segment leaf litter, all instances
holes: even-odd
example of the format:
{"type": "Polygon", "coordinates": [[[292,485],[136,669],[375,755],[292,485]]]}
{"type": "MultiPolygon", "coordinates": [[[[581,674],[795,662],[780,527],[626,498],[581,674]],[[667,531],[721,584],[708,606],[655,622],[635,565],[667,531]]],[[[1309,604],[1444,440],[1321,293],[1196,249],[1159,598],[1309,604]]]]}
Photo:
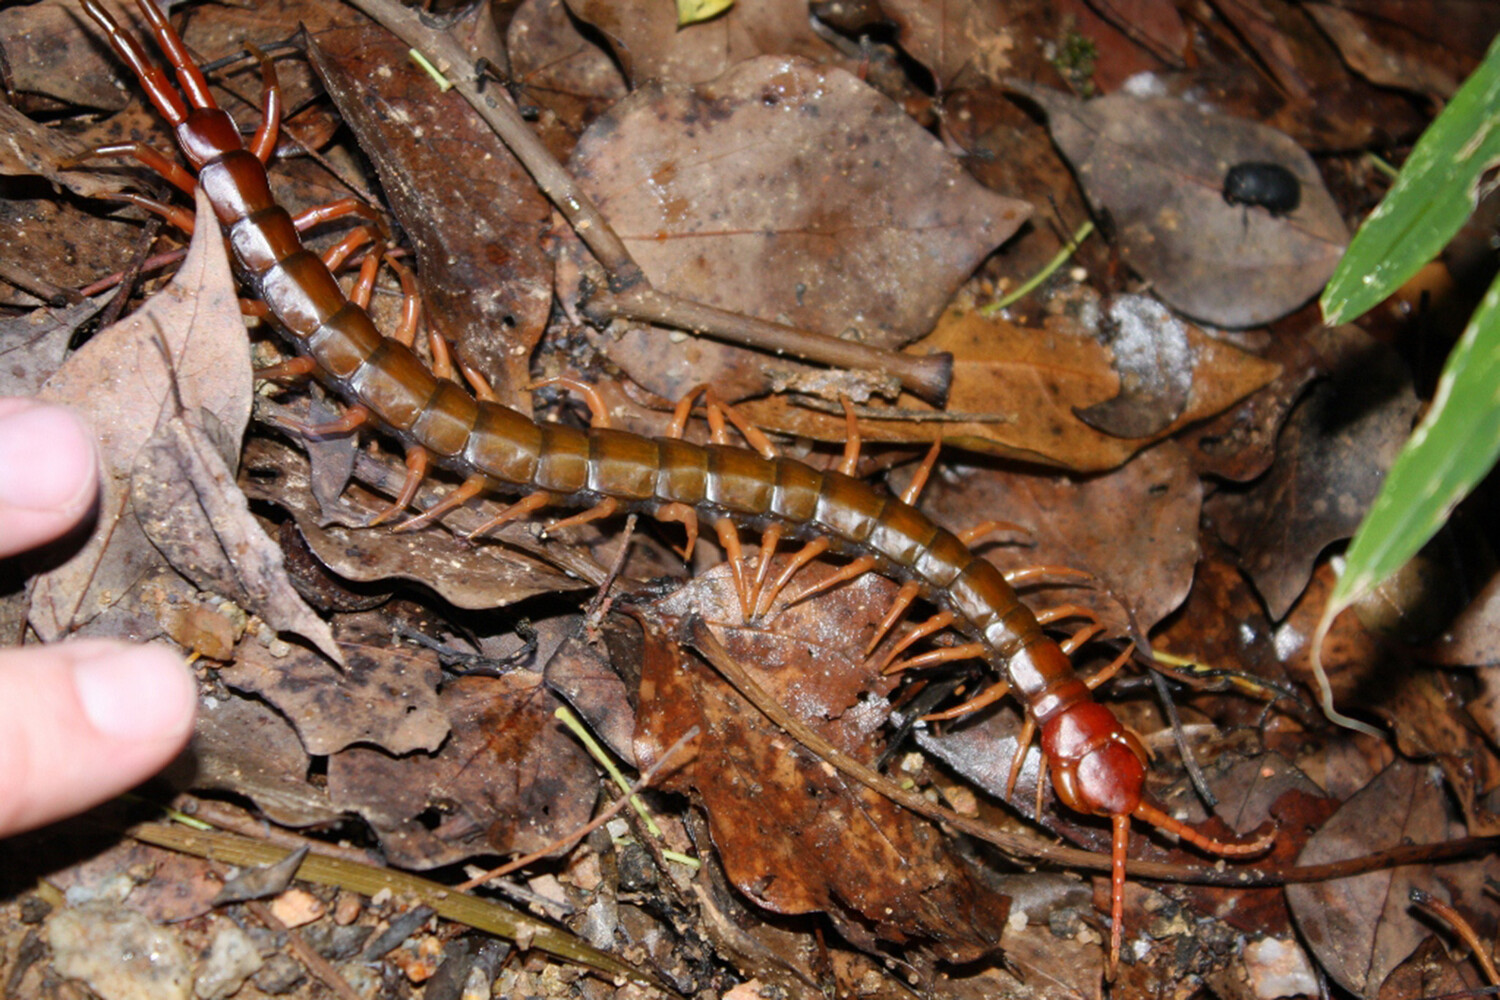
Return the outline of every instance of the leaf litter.
{"type": "MultiPolygon", "coordinates": [[[[1483,11],[1430,18],[1455,37],[1438,52],[1397,19],[1318,9],[1259,17],[1219,4],[1205,15],[1264,60],[1202,48],[1174,3],[1073,3],[1070,26],[1042,3],[892,3],[855,10],[750,2],[679,31],[667,5],[528,0],[506,20],[457,28],[602,208],[654,282],[710,304],[885,347],[955,356],[946,411],[911,398],[858,401],[864,463],[897,491],[934,437],[948,444],[921,503],[944,525],[1014,521],[983,551],[1006,567],[1070,567],[1090,577],[1025,592],[1033,607],[1076,605],[1108,630],[1076,658],[1087,672],[1127,643],[1168,648],[1175,721],[1140,674],[1113,682],[1104,697],[1153,750],[1152,790],[1176,812],[1207,816],[1188,791],[1185,746],[1218,799],[1219,833],[1279,818],[1278,846],[1257,867],[1353,856],[1403,838],[1425,844],[1494,830],[1494,669],[1414,672],[1416,663],[1493,664],[1488,600],[1417,648],[1373,635],[1353,611],[1340,617],[1324,654],[1339,700],[1389,724],[1390,744],[1333,734],[1307,700],[1307,640],[1332,581],[1327,549],[1347,534],[1383,448],[1410,424],[1416,398],[1408,387],[1347,421],[1311,420],[1338,365],[1305,312],[1373,184],[1339,149],[1391,142],[1421,118],[1361,77],[1430,97],[1467,71],[1483,11]],[[1273,162],[1297,177],[1300,204],[1286,215],[1223,200],[1229,167],[1273,162]],[[1027,278],[1062,246],[1088,206],[1102,229],[1065,270],[999,317],[978,310],[1027,278]],[[1042,105],[1057,149],[1007,95],[1007,85],[1042,105]]],[[[947,723],[914,721],[988,683],[965,663],[886,676],[865,648],[896,587],[876,573],[747,623],[719,558],[701,549],[684,584],[677,529],[576,529],[545,539],[525,523],[473,545],[442,529],[401,536],[363,526],[402,476],[388,450],[282,440],[289,425],[335,417],[262,400],[242,451],[251,402],[243,324],[225,276],[205,273],[198,240],[173,290],[63,359],[95,302],[27,314],[36,303],[94,280],[146,257],[131,212],[97,212],[82,198],[129,183],[131,169],[57,171],[65,151],[163,130],[60,4],[0,11],[19,99],[5,171],[62,183],[66,197],[23,187],[0,198],[21,235],[1,239],[0,357],[16,391],[47,390],[98,416],[108,481],[96,539],[31,583],[28,614],[39,638],[102,633],[171,642],[198,657],[203,706],[193,753],[170,780],[217,797],[214,812],[377,847],[389,864],[439,874],[535,850],[551,857],[494,884],[689,991],[740,996],[757,981],[797,994],[1091,996],[1099,991],[1107,882],[1049,872],[1018,876],[1006,860],[849,782],[750,707],[682,643],[676,628],[701,614],[774,697],[842,750],[991,823],[1027,823],[1041,775],[1034,746],[1002,811],[1022,716],[1009,704],[947,723]],[[556,846],[595,810],[596,767],[552,715],[566,699],[626,764],[646,769],[696,723],[701,733],[641,797],[654,823],[625,816],[575,850],[556,846]],[[582,604],[620,554],[628,557],[604,600],[582,604]]],[[[376,187],[357,156],[369,154],[411,248],[431,321],[512,400],[555,421],[583,412],[528,385],[557,374],[600,385],[613,419],[659,435],[675,398],[706,381],[799,457],[827,466],[847,433],[836,400],[856,379],[679,333],[580,326],[597,273],[500,145],[343,10],[282,2],[190,10],[188,44],[209,56],[309,26],[324,65],[278,55],[297,134],[322,160],[276,163],[277,191],[296,209],[376,187]]],[[[1472,983],[1403,902],[1401,878],[1444,895],[1492,939],[1487,860],[1390,870],[1285,891],[1129,882],[1128,959],[1111,996],[1277,996],[1324,973],[1353,995],[1407,996],[1400,984],[1472,983]]],[[[228,871],[134,844],[51,877],[106,916],[124,872],[152,913],[223,923],[211,900],[228,871]]],[[[317,891],[304,901],[308,932],[426,915],[405,903],[317,891]]],[[[535,959],[484,972],[508,996],[611,989],[535,959]]],[[[1106,830],[1059,807],[1043,783],[1042,828],[1097,849],[1106,830]]],[[[228,71],[227,106],[253,110],[257,75],[251,63],[228,71]]],[[[414,930],[396,973],[417,984],[435,970],[414,930]]],[[[1134,855],[1201,864],[1196,853],[1141,834],[1134,855]]],[[[374,298],[383,330],[396,322],[395,283],[382,279],[374,298]]],[[[187,924],[169,934],[206,954],[216,928],[187,924]]],[[[465,531],[499,510],[489,499],[449,519],[465,531]]],[[[1389,317],[1370,331],[1400,345],[1407,328],[1389,317]]],[[[1410,353],[1379,365],[1399,385],[1410,353]]],[[[1376,381],[1361,363],[1348,378],[1368,393],[1376,381]]],[[[833,571],[820,559],[790,589],[833,571]]],[[[23,995],[40,973],[18,964],[23,995]]]]}

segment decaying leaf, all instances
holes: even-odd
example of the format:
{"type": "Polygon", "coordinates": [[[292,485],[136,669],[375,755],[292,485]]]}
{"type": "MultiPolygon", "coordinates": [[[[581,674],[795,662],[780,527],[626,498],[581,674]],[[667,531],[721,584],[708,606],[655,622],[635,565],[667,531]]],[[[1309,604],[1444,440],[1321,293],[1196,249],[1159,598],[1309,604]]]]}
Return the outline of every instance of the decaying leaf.
{"type": "Polygon", "coordinates": [[[468,677],[446,684],[436,707],[452,727],[452,736],[434,752],[395,756],[359,746],[346,749],[329,759],[329,797],[340,808],[360,812],[377,832],[387,857],[403,867],[425,870],[491,853],[525,853],[541,849],[586,823],[597,795],[597,780],[589,756],[552,716],[558,702],[543,686],[539,674],[520,671],[496,678],[468,677]]]}
{"type": "Polygon", "coordinates": [[[324,31],[311,43],[309,53],[331,96],[373,160],[392,207],[415,250],[429,324],[457,347],[463,357],[487,375],[503,402],[522,411],[528,410],[529,357],[546,323],[552,301],[552,266],[538,240],[550,222],[550,208],[516,158],[457,93],[436,94],[430,78],[406,56],[408,47],[381,28],[371,25],[324,31]],[[440,187],[424,181],[438,175],[445,180],[440,187]]]}
{"type": "MultiPolygon", "coordinates": [[[[1329,975],[1342,986],[1359,995],[1374,995],[1389,973],[1407,958],[1430,931],[1411,910],[1410,890],[1418,887],[1448,901],[1472,920],[1484,940],[1494,934],[1493,911],[1475,908],[1481,897],[1467,894],[1483,882],[1473,876],[1458,882],[1455,869],[1496,872],[1496,859],[1490,858],[1457,866],[1409,866],[1326,882],[1286,887],[1287,898],[1304,937],[1329,975]],[[1461,884],[1470,889],[1455,893],[1461,884]]],[[[1452,817],[1438,776],[1431,768],[1398,760],[1346,802],[1310,841],[1298,861],[1304,865],[1331,861],[1404,842],[1428,844],[1463,836],[1463,826],[1452,817]]]]}
{"type": "MultiPolygon", "coordinates": [[[[661,782],[664,789],[695,790],[702,798],[727,876],[757,904],[782,913],[826,912],[849,940],[870,951],[882,940],[908,943],[908,961],[921,949],[947,961],[966,962],[991,952],[997,945],[1008,907],[1004,899],[984,887],[934,827],[814,759],[755,710],[700,661],[648,631],[635,746],[638,762],[647,766],[693,726],[701,727],[696,756],[661,782]]],[[[719,567],[659,604],[654,612],[674,618],[691,612],[703,615],[731,652],[780,703],[858,759],[869,760],[876,749],[873,734],[887,712],[873,665],[862,657],[863,644],[893,592],[890,582],[870,575],[773,615],[763,624],[742,624],[727,568],[719,567]]],[[[801,583],[819,578],[808,571],[801,583]]]]}
{"type": "Polygon", "coordinates": [[[1284,316],[1314,296],[1328,279],[1348,239],[1347,230],[1310,157],[1287,136],[1258,123],[1217,115],[1182,101],[1114,95],[1085,103],[1058,92],[1011,80],[1011,86],[1046,109],[1054,140],[1069,158],[1093,206],[1107,218],[1124,260],[1153,284],[1153,291],[1174,307],[1196,318],[1231,327],[1254,326],[1284,316]],[[1274,164],[1293,173],[1301,189],[1299,206],[1283,218],[1259,207],[1229,205],[1223,195],[1228,170],[1245,162],[1274,164]]]}
{"type": "Polygon", "coordinates": [[[123,598],[160,558],[129,509],[131,479],[140,451],[164,416],[178,406],[208,409],[234,441],[242,436],[249,417],[251,376],[246,339],[224,249],[210,208],[200,197],[198,238],[175,279],[135,314],[95,336],[49,380],[42,398],[73,407],[95,426],[103,470],[97,527],[87,543],[64,565],[36,579],[32,592],[31,623],[43,639],[56,640],[80,627],[123,598]]]}
{"type": "MultiPolygon", "coordinates": [[[[956,288],[991,250],[1017,230],[1030,207],[988,192],[970,179],[940,145],[891,102],[850,74],[790,58],[766,57],[740,64],[713,82],[696,87],[648,84],[614,107],[582,136],[570,166],[657,288],[720,308],[884,347],[900,346],[927,332],[956,288]]],[[[770,384],[766,369],[805,370],[796,362],[663,330],[633,329],[605,338],[604,349],[635,381],[669,400],[706,381],[728,400],[764,391],[770,384]]]]}
{"type": "Polygon", "coordinates": [[[393,645],[389,629],[378,617],[353,615],[339,619],[337,631],[348,666],[339,672],[323,659],[294,647],[271,651],[253,640],[241,642],[234,664],[220,671],[220,677],[232,688],[260,695],[292,722],[309,754],[326,755],[358,742],[370,743],[396,754],[436,749],[448,734],[449,724],[438,706],[437,688],[440,672],[434,653],[393,645]]]}
{"type": "MultiPolygon", "coordinates": [[[[969,312],[946,312],[933,334],[921,342],[922,351],[948,351],[954,356],[953,383],[945,413],[903,394],[894,410],[862,409],[859,427],[864,440],[927,445],[938,435],[946,444],[1005,458],[1086,472],[1113,469],[1149,443],[1220,410],[1274,378],[1278,367],[1188,327],[1187,352],[1193,360],[1192,387],[1182,413],[1152,438],[1125,439],[1090,428],[1074,412],[1117,396],[1119,380],[1108,349],[1084,325],[1059,317],[1045,330],[1031,330],[969,312]]],[[[781,396],[744,403],[740,408],[759,426],[827,441],[843,442],[846,430],[842,413],[809,409],[781,396]]]]}
{"type": "Polygon", "coordinates": [[[1405,366],[1390,352],[1354,330],[1327,339],[1338,358],[1332,380],[1315,386],[1291,414],[1278,440],[1278,455],[1270,470],[1245,492],[1222,492],[1209,503],[1207,512],[1220,536],[1240,551],[1243,563],[1264,597],[1273,618],[1281,619],[1306,584],[1320,551],[1332,541],[1350,537],[1374,499],[1383,477],[1408,434],[1418,406],[1405,366]]]}

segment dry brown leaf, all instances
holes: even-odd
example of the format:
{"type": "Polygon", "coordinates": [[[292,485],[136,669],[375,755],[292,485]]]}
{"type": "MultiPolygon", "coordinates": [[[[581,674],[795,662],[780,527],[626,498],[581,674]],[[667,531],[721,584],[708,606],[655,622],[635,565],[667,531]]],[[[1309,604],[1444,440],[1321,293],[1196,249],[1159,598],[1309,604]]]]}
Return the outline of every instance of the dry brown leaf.
{"type": "Polygon", "coordinates": [[[598,30],[608,40],[630,83],[636,87],[655,81],[673,84],[693,84],[713,79],[739,63],[762,55],[791,56],[826,64],[846,64],[839,50],[819,36],[810,25],[806,0],[739,0],[723,15],[680,28],[675,6],[646,0],[569,0],[568,7],[580,21],[598,30]]]}
{"type": "MultiPolygon", "coordinates": [[[[954,291],[986,254],[1016,231],[1030,207],[987,191],[968,177],[940,145],[888,100],[848,73],[786,58],[764,57],[740,65],[699,88],[649,84],[619,104],[584,133],[570,166],[656,287],[712,306],[885,347],[897,347],[927,332],[954,291]]],[[[701,338],[647,328],[605,338],[604,349],[638,383],[669,400],[706,381],[729,400],[764,391],[770,384],[767,368],[787,373],[816,369],[701,338]]],[[[576,285],[559,293],[567,300],[580,294],[576,285]]]]}
{"type": "Polygon", "coordinates": [[[231,695],[201,698],[190,752],[195,771],[188,777],[194,789],[218,789],[249,797],[268,818],[283,825],[301,827],[330,822],[340,817],[339,810],[330,804],[326,790],[307,781],[311,760],[288,721],[259,699],[231,695]]]}
{"type": "Polygon", "coordinates": [[[1240,552],[1242,563],[1264,598],[1273,619],[1281,619],[1307,583],[1319,554],[1331,542],[1352,536],[1373,500],[1387,469],[1406,440],[1419,405],[1406,366],[1394,353],[1351,327],[1333,340],[1338,356],[1332,381],[1315,385],[1292,412],[1279,436],[1277,456],[1269,471],[1246,490],[1224,490],[1207,503],[1206,512],[1219,535],[1240,552]]]}
{"type": "Polygon", "coordinates": [[[545,326],[552,303],[552,262],[541,249],[540,238],[549,225],[552,211],[533,180],[498,137],[457,92],[435,93],[431,79],[407,55],[407,46],[381,27],[368,26],[327,30],[311,40],[309,53],[329,92],[375,166],[393,210],[416,253],[428,324],[457,346],[462,356],[487,376],[505,404],[529,413],[529,358],[545,326]]]}
{"type": "Polygon", "coordinates": [[[241,642],[235,662],[218,673],[229,687],[256,694],[272,704],[293,724],[309,754],[326,755],[360,742],[369,743],[396,754],[436,749],[448,735],[448,722],[438,705],[437,689],[441,675],[435,652],[392,644],[390,627],[380,616],[370,613],[339,618],[336,629],[348,667],[339,672],[322,658],[296,647],[273,650],[252,639],[241,642]]]}
{"type": "MultiPolygon", "coordinates": [[[[712,671],[665,636],[648,632],[635,745],[638,763],[649,766],[694,725],[700,728],[695,757],[660,782],[664,789],[698,791],[709,817],[714,840],[730,880],[759,905],[784,913],[826,912],[852,944],[871,951],[882,941],[905,942],[907,960],[928,952],[947,961],[969,962],[993,950],[1005,923],[1006,900],[985,887],[951,850],[940,831],[815,759],[749,705],[712,671]]],[[[742,623],[726,565],[689,583],[654,609],[670,618],[698,613],[771,696],[843,750],[867,762],[876,750],[873,735],[889,710],[879,692],[893,681],[882,681],[861,650],[895,590],[889,580],[871,574],[772,615],[763,623],[742,623]]],[[[833,571],[824,565],[800,574],[793,586],[807,586],[833,571]]]]}
{"type": "Polygon", "coordinates": [[[329,797],[339,808],[360,812],[380,836],[383,852],[395,865],[424,870],[465,860],[476,855],[536,851],[586,824],[597,795],[596,773],[588,755],[552,715],[559,702],[545,689],[540,674],[520,670],[497,678],[469,677],[446,683],[437,708],[452,726],[452,736],[434,754],[396,757],[363,747],[349,748],[329,758],[329,797]]]}
{"type": "Polygon", "coordinates": [[[1287,136],[1258,123],[1215,114],[1183,101],[1110,96],[1085,103],[1058,92],[1013,81],[1012,88],[1036,101],[1047,112],[1054,139],[1071,161],[1092,204],[1106,219],[1125,261],[1152,284],[1153,291],[1172,306],[1192,316],[1226,327],[1255,326],[1287,315],[1316,294],[1330,276],[1349,238],[1341,216],[1309,155],[1287,136]],[[1285,217],[1275,217],[1263,208],[1227,205],[1222,194],[1228,169],[1244,162],[1270,162],[1288,169],[1301,184],[1300,205],[1285,217]]]}
{"type": "Polygon", "coordinates": [[[992,89],[1014,70],[1010,54],[1016,43],[1008,24],[1016,15],[1000,0],[881,0],[880,7],[884,14],[897,25],[899,45],[931,71],[938,93],[961,89],[992,89]]]}
{"type": "Polygon", "coordinates": [[[249,417],[251,380],[248,345],[224,249],[211,208],[200,196],[198,238],[175,279],[131,316],[94,336],[48,383],[41,398],[73,407],[95,427],[103,470],[97,527],[88,542],[66,564],[35,579],[29,620],[43,640],[54,641],[81,627],[126,595],[160,558],[129,511],[130,485],[138,455],[165,414],[180,406],[209,410],[235,441],[242,436],[249,417]]]}
{"type": "MultiPolygon", "coordinates": [[[[994,455],[1088,472],[1112,469],[1149,444],[1220,410],[1274,378],[1279,368],[1188,327],[1188,346],[1194,360],[1192,387],[1184,412],[1152,439],[1127,440],[1095,430],[1078,419],[1074,412],[1115,396],[1118,382],[1107,347],[1071,327],[1037,331],[971,313],[949,312],[920,347],[924,351],[948,351],[954,355],[954,378],[945,421],[922,420],[938,411],[906,395],[898,403],[901,414],[888,419],[861,412],[860,431],[866,441],[928,444],[939,434],[946,444],[994,455]]],[[[782,398],[746,402],[740,407],[757,426],[826,441],[843,442],[846,430],[843,416],[806,409],[782,398]]]]}
{"type": "MultiPolygon", "coordinates": [[[[1403,867],[1319,883],[1287,886],[1287,899],[1304,937],[1329,975],[1341,986],[1359,995],[1374,995],[1391,971],[1403,962],[1429,933],[1424,923],[1411,910],[1410,890],[1419,887],[1476,917],[1478,878],[1460,875],[1460,870],[1495,873],[1500,867],[1494,858],[1457,865],[1403,867]]],[[[1432,768],[1397,760],[1354,796],[1313,836],[1298,860],[1302,865],[1333,861],[1404,843],[1431,844],[1464,836],[1464,827],[1452,816],[1440,781],[1432,768]]],[[[1477,925],[1494,927],[1487,907],[1486,918],[1477,925]]]]}
{"type": "Polygon", "coordinates": [[[253,439],[246,453],[243,486],[250,497],[279,505],[291,514],[303,539],[327,568],[342,578],[366,584],[405,579],[428,586],[456,607],[477,609],[501,607],[538,594],[563,592],[587,587],[587,583],[556,570],[535,556],[497,542],[470,544],[444,530],[397,535],[384,525],[373,528],[358,527],[386,503],[358,489],[349,489],[340,500],[350,524],[325,524],[309,487],[307,458],[286,445],[265,439],[253,439]]]}

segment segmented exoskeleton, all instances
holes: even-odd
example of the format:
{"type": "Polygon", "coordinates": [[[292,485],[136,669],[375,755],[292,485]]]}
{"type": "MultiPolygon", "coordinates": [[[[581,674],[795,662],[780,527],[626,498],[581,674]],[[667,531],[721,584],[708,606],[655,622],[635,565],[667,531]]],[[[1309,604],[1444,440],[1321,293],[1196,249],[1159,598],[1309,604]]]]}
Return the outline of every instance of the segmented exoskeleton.
{"type": "MultiPolygon", "coordinates": [[[[904,582],[896,607],[884,619],[871,649],[918,595],[944,609],[897,647],[950,624],[969,637],[969,644],[905,661],[908,666],[971,655],[985,659],[1005,680],[988,698],[1008,687],[1027,707],[1027,733],[1039,728],[1055,791],[1069,809],[1109,817],[1113,825],[1113,963],[1120,949],[1123,887],[1130,818],[1135,816],[1217,855],[1241,855],[1262,850],[1267,841],[1228,845],[1194,831],[1142,799],[1146,754],[1138,741],[1092,693],[998,568],[969,549],[965,539],[941,528],[912,506],[920,481],[901,499],[884,496],[852,476],[854,448],[838,471],[822,471],[774,454],[759,434],[742,427],[759,451],[729,445],[722,427],[725,408],[709,405],[717,443],[699,446],[676,437],[650,438],[597,426],[587,431],[535,422],[489,398],[477,398],[455,381],[433,373],[405,342],[382,335],[362,306],[345,294],[322,258],[302,245],[294,219],[272,197],[264,164],[275,145],[278,111],[274,70],[261,58],[268,91],[265,119],[247,147],[230,116],[216,106],[204,78],[164,15],[148,0],[137,0],[188,99],[186,103],[138,44],[93,0],[83,3],[169,122],[232,247],[243,277],[303,359],[296,368],[316,375],[352,404],[344,430],[370,420],[406,447],[409,475],[395,504],[377,520],[406,508],[433,462],[465,477],[444,501],[400,526],[406,530],[430,523],[484,490],[523,496],[485,528],[552,504],[589,508],[564,524],[632,510],[683,523],[694,540],[699,518],[709,518],[728,551],[747,616],[763,610],[797,567],[830,548],[855,560],[836,580],[872,569],[904,582]],[[783,534],[810,541],[779,580],[765,587],[771,552],[783,534]],[[743,527],[764,531],[758,570],[752,582],[742,571],[737,532],[743,527]]],[[[192,179],[157,154],[134,147],[99,151],[133,154],[181,186],[192,179]]],[[[692,397],[679,407],[678,425],[685,421],[692,397]]]]}

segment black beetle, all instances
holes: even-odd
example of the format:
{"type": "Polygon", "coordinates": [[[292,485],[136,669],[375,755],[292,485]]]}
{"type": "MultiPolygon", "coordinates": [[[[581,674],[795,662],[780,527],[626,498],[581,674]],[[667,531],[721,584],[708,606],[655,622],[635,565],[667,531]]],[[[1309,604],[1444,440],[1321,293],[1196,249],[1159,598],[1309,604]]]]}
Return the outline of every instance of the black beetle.
{"type": "Polygon", "coordinates": [[[1283,216],[1295,210],[1300,202],[1300,185],[1296,176],[1288,169],[1278,164],[1266,162],[1244,162],[1231,167],[1225,177],[1222,194],[1225,201],[1232,205],[1258,206],[1264,208],[1273,216],[1283,216]]]}

